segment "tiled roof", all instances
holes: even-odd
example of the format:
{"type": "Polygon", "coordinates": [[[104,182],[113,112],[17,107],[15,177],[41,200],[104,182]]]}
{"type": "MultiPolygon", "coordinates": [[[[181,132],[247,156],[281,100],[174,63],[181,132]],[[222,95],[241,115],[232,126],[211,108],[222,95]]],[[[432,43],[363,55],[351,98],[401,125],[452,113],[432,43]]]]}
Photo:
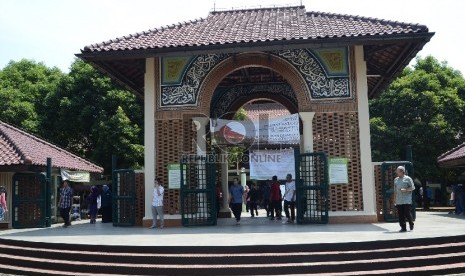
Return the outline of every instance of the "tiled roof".
{"type": "Polygon", "coordinates": [[[293,40],[313,40],[333,38],[356,37],[366,37],[418,33],[428,33],[428,28],[424,25],[404,23],[364,17],[320,12],[307,12],[303,6],[287,7],[252,9],[220,11],[212,12],[205,18],[176,24],[126,36],[87,46],[81,52],[101,52],[131,50],[141,50],[165,48],[236,44],[255,42],[284,41],[293,40]]]}
{"type": "Polygon", "coordinates": [[[0,166],[17,165],[28,164],[33,165],[46,166],[46,160],[48,157],[52,158],[52,166],[54,167],[74,170],[103,173],[103,168],[96,165],[65,150],[25,132],[19,129],[0,121],[0,166]]]}
{"type": "Polygon", "coordinates": [[[260,114],[267,114],[271,120],[273,118],[278,118],[283,116],[290,115],[290,112],[282,105],[278,103],[266,103],[256,104],[250,103],[252,104],[247,104],[243,106],[244,110],[245,110],[247,115],[252,121],[254,120],[258,120],[260,116],[260,114]]]}
{"type": "Polygon", "coordinates": [[[438,160],[437,158],[439,164],[453,163],[458,166],[458,162],[452,162],[454,161],[458,161],[463,158],[462,164],[460,164],[465,166],[465,143],[462,143],[462,144],[450,150],[438,157],[438,160]]]}

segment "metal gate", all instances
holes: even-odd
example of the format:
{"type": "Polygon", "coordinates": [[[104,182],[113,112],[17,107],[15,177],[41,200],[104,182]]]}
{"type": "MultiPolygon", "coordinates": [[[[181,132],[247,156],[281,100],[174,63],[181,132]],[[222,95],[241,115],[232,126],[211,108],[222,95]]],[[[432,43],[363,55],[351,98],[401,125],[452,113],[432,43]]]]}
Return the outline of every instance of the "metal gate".
{"type": "Polygon", "coordinates": [[[296,149],[296,163],[296,178],[297,212],[297,222],[300,224],[323,224],[328,223],[328,202],[327,198],[328,192],[328,167],[326,154],[321,152],[300,154],[296,149]]]}
{"type": "Polygon", "coordinates": [[[134,226],[136,217],[135,210],[135,197],[136,191],[135,178],[135,174],[134,170],[128,169],[123,170],[114,170],[113,173],[112,201],[113,207],[112,205],[113,226],[134,226]]]}
{"type": "Polygon", "coordinates": [[[12,228],[33,228],[46,227],[46,179],[44,175],[39,173],[17,173],[13,175],[12,214],[12,228]]]}
{"type": "MultiPolygon", "coordinates": [[[[388,161],[382,163],[381,168],[382,191],[383,193],[383,210],[384,220],[387,222],[398,222],[397,210],[395,206],[394,189],[394,180],[397,176],[396,174],[396,170],[398,166],[404,166],[406,169],[406,174],[412,176],[413,176],[413,163],[406,161],[388,161]]],[[[412,195],[412,203],[411,210],[414,221],[416,217],[416,212],[415,191],[412,195]]]]}
{"type": "Polygon", "coordinates": [[[182,222],[183,226],[193,226],[216,225],[217,221],[216,212],[216,207],[215,184],[216,177],[215,155],[207,155],[205,156],[185,156],[182,158],[180,168],[181,172],[181,206],[182,222]]]}

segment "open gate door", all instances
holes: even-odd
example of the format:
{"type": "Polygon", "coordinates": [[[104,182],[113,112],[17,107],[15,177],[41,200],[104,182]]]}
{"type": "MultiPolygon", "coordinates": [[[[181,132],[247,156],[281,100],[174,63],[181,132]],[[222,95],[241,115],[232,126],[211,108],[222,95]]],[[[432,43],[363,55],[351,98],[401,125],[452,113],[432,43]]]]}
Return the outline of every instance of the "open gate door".
{"type": "Polygon", "coordinates": [[[297,149],[295,161],[296,165],[296,177],[297,215],[297,222],[300,224],[323,224],[328,223],[328,203],[327,199],[328,195],[328,169],[327,158],[325,154],[320,152],[300,154],[297,149]]]}
{"type": "Polygon", "coordinates": [[[112,204],[113,226],[134,226],[136,217],[135,210],[135,195],[136,191],[135,178],[135,174],[134,170],[130,169],[123,170],[113,170],[112,204]]]}
{"type": "Polygon", "coordinates": [[[184,226],[195,226],[216,225],[217,221],[216,212],[215,181],[216,177],[216,168],[213,155],[201,155],[197,156],[191,156],[183,157],[180,168],[181,172],[181,202],[182,224],[184,226]]]}
{"type": "Polygon", "coordinates": [[[44,175],[40,173],[16,173],[13,177],[12,212],[12,228],[35,228],[46,227],[46,179],[44,175]]]}
{"type": "MultiPolygon", "coordinates": [[[[381,168],[382,189],[383,195],[383,210],[384,220],[387,222],[398,222],[397,210],[395,206],[394,189],[394,180],[397,176],[396,174],[396,170],[398,166],[404,166],[406,169],[406,174],[413,178],[413,164],[408,161],[387,161],[382,163],[381,168]]],[[[416,210],[415,191],[412,194],[412,202],[411,209],[412,217],[415,221],[416,215],[416,210]]]]}

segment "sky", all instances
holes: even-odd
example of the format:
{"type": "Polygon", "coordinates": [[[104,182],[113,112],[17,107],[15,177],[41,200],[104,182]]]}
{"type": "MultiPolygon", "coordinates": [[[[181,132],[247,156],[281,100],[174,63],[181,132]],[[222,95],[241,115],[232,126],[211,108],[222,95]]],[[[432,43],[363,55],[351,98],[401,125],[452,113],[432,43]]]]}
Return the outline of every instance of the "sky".
{"type": "MultiPolygon", "coordinates": [[[[290,5],[300,5],[300,0],[190,0],[74,0],[0,0],[0,68],[5,67],[11,60],[16,61],[25,58],[41,62],[51,67],[55,66],[67,73],[76,53],[87,45],[158,27],[199,18],[205,18],[212,9],[249,8],[290,5]]],[[[423,57],[431,54],[441,61],[447,61],[449,65],[465,73],[465,56],[463,52],[464,38],[462,30],[465,25],[465,0],[386,0],[382,1],[372,0],[301,0],[307,10],[357,15],[427,25],[435,35],[418,55],[423,57]]]]}

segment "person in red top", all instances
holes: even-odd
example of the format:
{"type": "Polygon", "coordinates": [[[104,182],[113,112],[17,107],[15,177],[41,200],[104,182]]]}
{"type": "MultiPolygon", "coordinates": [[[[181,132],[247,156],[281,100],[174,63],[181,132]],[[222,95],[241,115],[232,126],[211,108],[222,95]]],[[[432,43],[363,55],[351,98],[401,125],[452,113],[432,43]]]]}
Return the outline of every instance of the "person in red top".
{"type": "Polygon", "coordinates": [[[277,221],[282,219],[281,214],[281,203],[282,197],[281,193],[280,184],[277,179],[277,176],[273,176],[272,179],[271,190],[270,194],[271,210],[271,220],[275,220],[275,214],[276,212],[276,217],[277,221]]]}

